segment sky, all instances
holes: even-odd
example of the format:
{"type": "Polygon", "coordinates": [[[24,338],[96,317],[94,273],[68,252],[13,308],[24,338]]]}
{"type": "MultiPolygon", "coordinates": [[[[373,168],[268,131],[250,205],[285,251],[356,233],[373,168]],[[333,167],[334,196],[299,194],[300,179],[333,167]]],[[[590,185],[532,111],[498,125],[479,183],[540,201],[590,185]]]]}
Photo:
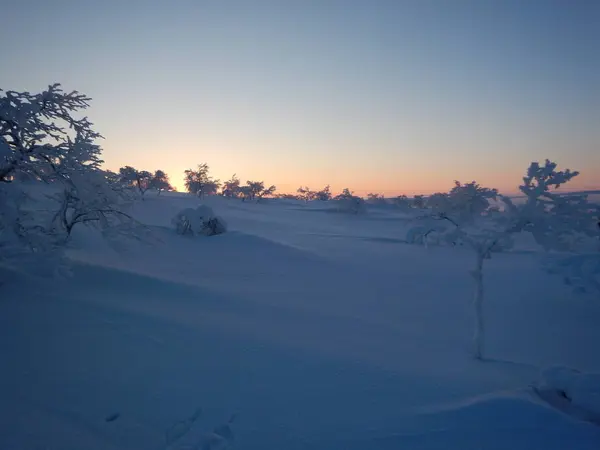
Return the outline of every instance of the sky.
{"type": "Polygon", "coordinates": [[[77,90],[94,98],[87,114],[103,137],[105,167],[115,170],[127,164],[143,170],[163,169],[180,189],[184,170],[206,162],[214,176],[223,180],[235,173],[243,180],[262,180],[290,193],[302,184],[317,189],[329,183],[335,192],[347,187],[361,195],[374,191],[388,195],[427,193],[449,190],[455,180],[478,182],[508,193],[514,192],[530,162],[548,158],[583,173],[571,183],[571,189],[600,189],[600,2],[592,0],[276,0],[186,0],[157,1],[21,0],[2,4],[0,89],[38,92],[57,81],[67,90],[77,90]]]}

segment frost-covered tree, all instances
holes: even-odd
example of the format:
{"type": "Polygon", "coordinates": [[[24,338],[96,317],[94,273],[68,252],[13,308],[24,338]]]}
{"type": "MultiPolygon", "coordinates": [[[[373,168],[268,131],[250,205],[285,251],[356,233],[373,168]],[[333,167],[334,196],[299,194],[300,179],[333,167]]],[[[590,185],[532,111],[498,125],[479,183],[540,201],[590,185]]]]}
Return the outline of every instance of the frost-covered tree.
{"type": "Polygon", "coordinates": [[[222,190],[222,196],[229,198],[237,198],[240,194],[240,182],[239,177],[238,179],[235,173],[231,178],[231,179],[224,182],[222,190]]]}
{"type": "Polygon", "coordinates": [[[148,189],[152,188],[151,184],[152,182],[153,176],[150,172],[142,170],[138,170],[130,166],[126,166],[119,169],[119,173],[121,177],[121,181],[124,185],[132,187],[136,189],[143,198],[148,189]]]}
{"type": "Polygon", "coordinates": [[[598,222],[600,215],[600,206],[589,202],[586,194],[576,194],[562,195],[553,191],[579,174],[570,170],[556,171],[557,164],[547,160],[543,166],[538,163],[531,164],[520,188],[526,199],[525,203],[515,204],[509,198],[503,197],[507,212],[513,219],[509,229],[510,232],[530,232],[538,244],[547,250],[570,253],[563,256],[555,255],[549,258],[548,268],[550,272],[562,275],[566,283],[572,286],[575,292],[592,292],[600,295],[600,229],[598,222]]]}
{"type": "Polygon", "coordinates": [[[431,215],[427,218],[441,220],[448,224],[448,228],[442,231],[447,242],[456,243],[460,241],[474,252],[474,267],[471,273],[474,280],[475,292],[473,299],[475,318],[475,331],[473,341],[473,353],[476,358],[482,358],[484,353],[484,327],[483,312],[484,290],[484,261],[491,258],[492,253],[511,246],[513,233],[530,232],[538,243],[546,249],[551,250],[567,251],[573,248],[577,238],[592,238],[597,231],[594,226],[594,221],[589,212],[591,207],[584,198],[562,196],[551,191],[570,180],[579,173],[568,171],[556,171],[556,164],[547,160],[544,167],[535,162],[530,165],[523,183],[519,188],[527,199],[523,204],[515,204],[507,197],[499,195],[495,189],[484,188],[474,182],[463,184],[456,182],[455,186],[448,194],[436,194],[430,198],[431,215]],[[501,213],[491,202],[498,198],[505,204],[505,210],[501,213]]]}
{"type": "Polygon", "coordinates": [[[149,183],[149,188],[157,191],[159,196],[162,191],[169,191],[174,190],[170,183],[168,175],[164,171],[160,170],[156,170],[149,183]]]}
{"type": "Polygon", "coordinates": [[[199,164],[196,170],[189,169],[184,171],[185,175],[184,180],[186,189],[191,193],[198,195],[199,197],[203,197],[207,195],[213,195],[217,193],[220,185],[219,181],[212,178],[209,174],[209,167],[207,163],[199,164]]]}
{"type": "Polygon", "coordinates": [[[57,83],[40,94],[32,94],[28,92],[0,91],[0,182],[7,183],[21,176],[31,179],[51,181],[74,170],[99,169],[101,148],[94,141],[102,136],[92,129],[92,125],[86,118],[76,119],[72,114],[88,107],[90,98],[75,91],[66,94],[57,83]],[[72,130],[70,135],[68,129],[72,130]]]}
{"type": "Polygon", "coordinates": [[[113,191],[107,178],[113,176],[99,170],[101,149],[96,142],[101,136],[95,131],[87,118],[76,118],[77,113],[89,107],[90,98],[76,91],[65,93],[59,84],[53,84],[43,93],[33,94],[28,92],[0,91],[0,259],[22,256],[28,252],[38,256],[53,254],[61,248],[75,225],[82,223],[94,223],[106,228],[123,218],[112,195],[113,191]]]}
{"type": "Polygon", "coordinates": [[[138,232],[142,230],[131,216],[116,207],[120,202],[120,192],[112,188],[100,170],[90,173],[71,176],[65,183],[63,190],[51,196],[59,206],[53,218],[54,231],[58,231],[57,236],[63,236],[66,241],[71,235],[74,227],[79,224],[90,225],[101,229],[106,234],[118,235],[116,234],[128,235],[136,228],[138,232]]]}

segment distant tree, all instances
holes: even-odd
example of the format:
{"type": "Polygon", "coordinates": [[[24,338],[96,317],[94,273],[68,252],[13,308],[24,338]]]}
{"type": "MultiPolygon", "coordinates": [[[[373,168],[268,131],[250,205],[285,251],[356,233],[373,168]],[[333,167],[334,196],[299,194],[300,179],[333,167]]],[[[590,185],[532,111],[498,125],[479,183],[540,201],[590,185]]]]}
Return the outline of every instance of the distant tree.
{"type": "Polygon", "coordinates": [[[450,197],[448,193],[435,193],[428,197],[425,201],[425,206],[433,211],[442,211],[447,208],[450,201],[450,197]]]}
{"type": "Polygon", "coordinates": [[[272,185],[267,188],[265,188],[261,191],[259,192],[257,196],[257,200],[259,200],[266,197],[270,197],[273,196],[276,190],[276,185],[272,185]]]}
{"type": "Polygon", "coordinates": [[[315,199],[317,193],[313,191],[311,191],[309,187],[302,187],[302,186],[297,189],[297,197],[298,199],[303,201],[308,202],[315,199]]]}
{"type": "Polygon", "coordinates": [[[343,193],[341,193],[334,197],[334,200],[340,200],[354,197],[354,192],[349,190],[349,188],[344,188],[342,192],[343,193]]]}
{"type": "Polygon", "coordinates": [[[295,194],[285,193],[281,193],[276,196],[277,198],[289,200],[298,200],[298,196],[295,194]]]}
{"type": "Polygon", "coordinates": [[[365,208],[363,199],[357,196],[354,196],[354,193],[347,188],[345,188],[341,193],[332,199],[337,202],[338,206],[338,210],[342,212],[347,212],[357,214],[364,212],[365,208]]]}
{"type": "Polygon", "coordinates": [[[130,166],[124,166],[119,171],[121,177],[121,181],[126,185],[129,185],[136,188],[139,192],[143,198],[146,191],[151,188],[151,183],[153,176],[150,172],[146,171],[140,171],[130,166]]]}
{"type": "Polygon", "coordinates": [[[205,163],[198,165],[196,170],[189,169],[184,172],[185,176],[184,177],[185,186],[188,192],[198,195],[200,197],[216,194],[220,185],[219,180],[214,180],[209,174],[209,166],[205,163]]]}
{"type": "Polygon", "coordinates": [[[231,179],[224,182],[222,190],[222,196],[229,198],[237,198],[240,194],[240,181],[238,177],[234,174],[231,179]]]}
{"type": "Polygon", "coordinates": [[[205,184],[203,191],[202,196],[214,195],[218,195],[217,194],[221,186],[221,184],[219,180],[212,180],[205,184]]]}
{"type": "Polygon", "coordinates": [[[406,195],[402,195],[395,197],[393,200],[393,204],[403,209],[407,209],[411,207],[412,206],[411,202],[406,195]]]}
{"type": "Polygon", "coordinates": [[[412,203],[412,207],[419,209],[421,209],[425,208],[425,197],[422,195],[415,195],[413,198],[412,203]]]}
{"type": "Polygon", "coordinates": [[[243,196],[243,200],[254,200],[259,201],[263,198],[273,195],[276,190],[276,186],[272,185],[266,189],[264,186],[264,181],[247,181],[247,184],[241,188],[241,191],[243,196]]]}
{"type": "Polygon", "coordinates": [[[316,192],[315,195],[314,199],[316,200],[323,201],[327,201],[331,200],[332,196],[329,185],[328,185],[320,191],[316,192]]]}
{"type": "Polygon", "coordinates": [[[174,190],[170,183],[168,175],[164,171],[160,170],[156,170],[154,174],[149,183],[149,188],[157,190],[159,196],[162,191],[169,191],[174,190]]]}
{"type": "Polygon", "coordinates": [[[373,193],[369,193],[368,195],[367,193],[367,202],[373,205],[379,205],[386,204],[387,202],[384,195],[382,194],[373,193]]]}

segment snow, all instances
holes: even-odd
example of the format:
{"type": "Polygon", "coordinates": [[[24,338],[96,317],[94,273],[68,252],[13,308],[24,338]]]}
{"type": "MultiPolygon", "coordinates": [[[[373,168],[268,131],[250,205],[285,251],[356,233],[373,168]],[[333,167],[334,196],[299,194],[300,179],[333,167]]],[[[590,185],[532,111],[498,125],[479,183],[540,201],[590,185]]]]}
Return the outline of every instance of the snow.
{"type": "Polygon", "coordinates": [[[75,228],[69,253],[71,277],[34,279],[7,269],[0,274],[0,349],[4,364],[0,374],[0,449],[217,449],[325,449],[329,450],[390,449],[597,449],[600,445],[600,427],[579,410],[595,408],[596,372],[600,372],[600,302],[591,294],[574,295],[572,289],[540,266],[544,255],[528,241],[485,262],[486,359],[477,362],[470,356],[472,254],[463,248],[406,245],[407,231],[415,225],[409,214],[392,208],[368,207],[367,214],[336,214],[327,202],[266,201],[258,203],[164,192],[134,204],[130,213],[152,230],[152,240],[108,243],[93,229],[75,228]],[[170,219],[182,210],[203,204],[227,221],[229,232],[216,236],[177,236],[170,219]],[[577,412],[561,407],[550,394],[566,377],[577,412]],[[539,371],[558,365],[578,369],[578,382],[567,368],[563,379],[539,371]]]}
{"type": "Polygon", "coordinates": [[[578,414],[600,424],[600,373],[583,373],[577,370],[571,368],[560,366],[554,366],[544,370],[541,375],[541,380],[537,388],[540,391],[546,393],[545,397],[551,402],[556,401],[556,396],[567,400],[561,402],[566,408],[577,410],[578,414]]]}

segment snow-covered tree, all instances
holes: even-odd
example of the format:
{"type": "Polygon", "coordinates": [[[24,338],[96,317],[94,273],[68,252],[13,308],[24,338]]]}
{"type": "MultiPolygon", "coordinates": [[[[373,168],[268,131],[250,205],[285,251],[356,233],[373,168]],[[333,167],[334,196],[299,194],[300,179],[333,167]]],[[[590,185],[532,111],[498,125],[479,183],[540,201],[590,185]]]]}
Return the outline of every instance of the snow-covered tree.
{"type": "Polygon", "coordinates": [[[92,125],[86,118],[76,119],[72,114],[88,107],[90,98],[75,91],[66,94],[57,83],[40,94],[32,94],[28,92],[0,91],[0,182],[9,182],[25,174],[31,179],[53,181],[60,175],[64,175],[74,170],[99,169],[101,148],[94,141],[102,136],[92,129],[92,125]],[[72,130],[70,135],[68,129],[72,130]]]}
{"type": "Polygon", "coordinates": [[[101,149],[95,142],[102,136],[95,132],[87,118],[75,118],[76,114],[89,106],[90,98],[75,91],[66,94],[58,84],[53,84],[43,93],[33,94],[28,92],[0,91],[0,259],[23,256],[26,251],[36,255],[53,254],[60,249],[76,224],[93,222],[105,228],[124,217],[118,209],[107,179],[108,174],[99,169],[101,149]],[[105,190],[107,195],[103,197],[99,192],[105,190]]]}
{"type": "Polygon", "coordinates": [[[224,182],[222,190],[222,196],[229,198],[237,198],[240,194],[240,181],[238,177],[234,174],[231,179],[224,182]]]}
{"type": "Polygon", "coordinates": [[[51,196],[60,206],[53,219],[54,231],[58,231],[57,236],[63,236],[66,241],[71,235],[74,227],[78,224],[90,225],[101,229],[106,234],[118,234],[129,235],[135,228],[139,233],[142,229],[131,217],[116,206],[120,204],[120,192],[112,188],[100,170],[85,174],[77,174],[70,177],[61,191],[51,196]]]}
{"type": "Polygon", "coordinates": [[[162,191],[169,191],[174,190],[170,183],[168,175],[164,171],[160,170],[156,170],[149,183],[149,188],[157,191],[159,196],[162,191]]]}
{"type": "Polygon", "coordinates": [[[527,197],[523,204],[514,204],[509,198],[503,197],[507,212],[513,219],[509,229],[510,232],[530,232],[538,244],[547,250],[569,253],[564,256],[553,255],[546,262],[549,272],[562,275],[566,283],[572,286],[575,292],[591,292],[600,294],[600,229],[598,221],[600,217],[600,206],[589,202],[586,194],[560,194],[553,191],[579,174],[570,170],[556,171],[557,164],[547,160],[543,166],[538,163],[531,164],[520,188],[521,192],[527,197]]]}
{"type": "Polygon", "coordinates": [[[138,170],[130,166],[126,166],[119,169],[119,173],[121,177],[121,181],[124,185],[133,187],[138,191],[143,198],[147,190],[152,188],[151,184],[152,182],[153,176],[150,172],[142,170],[143,171],[138,170]]]}
{"type": "Polygon", "coordinates": [[[577,175],[577,172],[565,171],[556,171],[556,164],[547,160],[544,167],[535,162],[531,164],[524,179],[524,183],[519,187],[527,199],[523,204],[515,204],[507,197],[499,195],[495,189],[484,188],[473,182],[462,185],[459,181],[449,193],[435,195],[430,198],[431,214],[426,218],[441,220],[448,224],[448,228],[441,231],[447,242],[456,243],[460,241],[474,252],[475,260],[471,274],[475,282],[475,292],[473,300],[475,316],[475,331],[473,341],[473,353],[476,358],[482,358],[484,353],[484,330],[483,311],[484,289],[483,279],[484,261],[491,258],[492,252],[512,246],[511,234],[530,231],[538,243],[546,249],[564,251],[572,249],[578,238],[592,238],[597,232],[589,203],[584,198],[564,196],[551,192],[577,175]],[[505,210],[501,214],[491,202],[498,198],[505,204],[505,210]]]}
{"type": "Polygon", "coordinates": [[[220,181],[212,178],[209,174],[209,166],[205,163],[198,165],[196,170],[189,169],[184,171],[185,175],[184,180],[186,189],[191,193],[198,195],[199,197],[203,197],[207,195],[212,195],[216,194],[220,186],[220,181]]]}

